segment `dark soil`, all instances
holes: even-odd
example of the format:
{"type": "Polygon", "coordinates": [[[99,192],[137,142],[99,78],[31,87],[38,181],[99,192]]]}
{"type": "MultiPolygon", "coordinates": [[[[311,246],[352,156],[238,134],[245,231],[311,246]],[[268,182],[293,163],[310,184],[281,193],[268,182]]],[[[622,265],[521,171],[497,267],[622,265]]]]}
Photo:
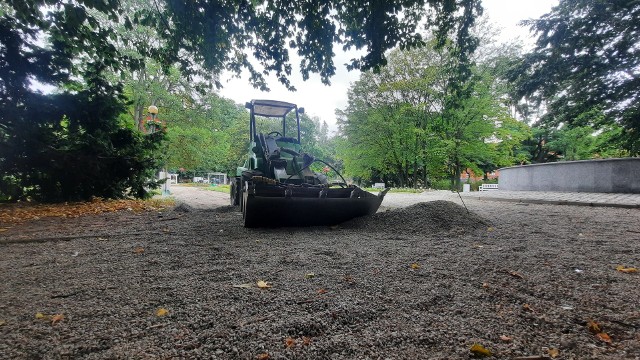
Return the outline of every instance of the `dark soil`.
{"type": "Polygon", "coordinates": [[[341,359],[364,358],[415,359],[468,359],[473,343],[489,349],[497,360],[548,354],[550,349],[559,349],[558,359],[640,359],[640,274],[616,272],[616,265],[640,267],[640,210],[517,204],[474,200],[467,204],[472,212],[450,202],[425,203],[355,221],[336,228],[246,229],[241,226],[241,215],[227,206],[211,211],[182,207],[160,213],[117,213],[71,219],[42,219],[16,226],[0,235],[0,358],[15,359],[62,358],[109,359],[185,358],[254,359],[262,353],[273,359],[341,359]],[[588,328],[588,320],[596,321],[611,338],[611,345],[597,338],[588,328]],[[274,287],[261,290],[254,284],[261,279],[274,287]],[[64,319],[53,324],[47,315],[64,314],[64,319]],[[159,308],[168,309],[168,316],[155,316],[159,308]]]}

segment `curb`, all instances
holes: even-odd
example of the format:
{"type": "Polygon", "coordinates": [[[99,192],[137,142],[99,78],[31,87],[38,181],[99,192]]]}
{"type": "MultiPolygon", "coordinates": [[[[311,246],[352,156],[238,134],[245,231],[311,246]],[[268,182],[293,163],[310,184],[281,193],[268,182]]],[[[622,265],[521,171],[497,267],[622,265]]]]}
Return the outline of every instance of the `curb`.
{"type": "Polygon", "coordinates": [[[519,203],[534,204],[563,205],[581,206],[598,207],[604,207],[627,208],[629,209],[640,208],[640,204],[607,203],[591,202],[586,202],[563,200],[554,200],[532,199],[507,198],[503,198],[487,196],[463,196],[463,198],[467,198],[477,200],[482,200],[495,201],[519,203]]]}

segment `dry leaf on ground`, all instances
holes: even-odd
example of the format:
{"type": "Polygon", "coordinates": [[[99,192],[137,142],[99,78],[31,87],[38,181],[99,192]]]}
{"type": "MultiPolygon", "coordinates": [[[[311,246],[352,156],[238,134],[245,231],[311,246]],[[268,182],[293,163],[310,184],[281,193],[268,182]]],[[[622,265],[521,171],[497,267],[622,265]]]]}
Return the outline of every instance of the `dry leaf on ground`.
{"type": "Polygon", "coordinates": [[[258,354],[256,357],[257,360],[266,360],[270,359],[270,357],[268,353],[260,353],[262,354],[258,354]]]}
{"type": "Polygon", "coordinates": [[[610,344],[612,343],[611,339],[609,335],[603,332],[600,332],[595,335],[598,339],[606,343],[610,344]]]}
{"type": "Polygon", "coordinates": [[[617,266],[616,269],[617,271],[625,273],[635,273],[637,272],[637,268],[631,267],[625,267],[621,265],[619,266],[617,266]]]}
{"type": "Polygon", "coordinates": [[[320,294],[324,294],[328,292],[326,289],[322,288],[316,291],[318,292],[316,293],[320,294]]]}
{"type": "Polygon", "coordinates": [[[141,254],[144,253],[145,249],[142,247],[138,246],[133,249],[133,252],[137,254],[141,254]]]}
{"type": "Polygon", "coordinates": [[[307,346],[311,344],[311,338],[303,336],[302,338],[302,342],[304,346],[307,346]]]}
{"type": "Polygon", "coordinates": [[[290,348],[296,345],[296,340],[295,339],[291,337],[287,337],[285,340],[285,346],[286,348],[290,348]]]}
{"type": "Polygon", "coordinates": [[[588,319],[587,324],[588,330],[593,333],[596,334],[601,332],[602,331],[600,325],[593,320],[592,319],[588,319]]]}
{"type": "Polygon", "coordinates": [[[257,283],[258,288],[264,289],[273,287],[267,282],[262,280],[258,280],[257,283]]]}
{"type": "Polygon", "coordinates": [[[156,312],[156,316],[161,317],[165,316],[169,314],[168,310],[164,308],[159,308],[156,312]]]}
{"type": "Polygon", "coordinates": [[[556,348],[550,348],[548,351],[548,353],[551,358],[555,358],[558,357],[559,353],[559,350],[556,348]]]}
{"type": "Polygon", "coordinates": [[[508,336],[504,335],[502,335],[501,334],[500,339],[505,342],[509,342],[512,341],[512,338],[508,336]]]}
{"type": "Polygon", "coordinates": [[[73,218],[90,214],[98,214],[108,212],[115,212],[125,210],[131,210],[137,212],[163,209],[173,205],[172,201],[136,200],[110,200],[94,199],[93,201],[72,203],[56,204],[35,204],[31,203],[3,204],[0,207],[0,223],[9,224],[16,224],[45,217],[58,217],[73,218]]]}
{"type": "Polygon", "coordinates": [[[314,278],[315,277],[315,273],[307,273],[306,275],[305,273],[305,278],[308,279],[314,278]]]}
{"type": "Polygon", "coordinates": [[[6,323],[6,321],[2,320],[0,320],[0,326],[4,326],[6,323]]]}
{"type": "Polygon", "coordinates": [[[39,312],[35,314],[35,318],[38,319],[43,319],[47,316],[42,313],[39,312]]]}
{"type": "Polygon", "coordinates": [[[481,345],[476,343],[472,345],[470,349],[471,353],[475,355],[475,356],[486,357],[492,356],[492,352],[481,345]]]}
{"type": "Polygon", "coordinates": [[[56,314],[51,317],[51,321],[52,325],[53,325],[65,319],[63,314],[56,314]]]}
{"type": "Polygon", "coordinates": [[[420,265],[416,263],[412,263],[410,266],[412,270],[413,269],[415,270],[420,268],[420,265]]]}
{"type": "Polygon", "coordinates": [[[509,274],[513,276],[518,278],[523,279],[524,277],[523,275],[515,271],[509,271],[509,274]]]}
{"type": "Polygon", "coordinates": [[[528,304],[525,304],[522,306],[523,310],[531,312],[534,312],[533,308],[528,304]]]}

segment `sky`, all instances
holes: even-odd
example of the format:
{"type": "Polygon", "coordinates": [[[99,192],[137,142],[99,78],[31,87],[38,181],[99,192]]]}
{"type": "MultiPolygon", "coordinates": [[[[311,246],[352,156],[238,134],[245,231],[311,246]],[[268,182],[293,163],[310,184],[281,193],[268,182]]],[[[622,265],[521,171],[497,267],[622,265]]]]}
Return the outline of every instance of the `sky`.
{"type": "MultiPolygon", "coordinates": [[[[285,101],[295,103],[300,107],[304,107],[308,115],[319,117],[321,121],[326,121],[333,132],[337,129],[335,114],[335,109],[344,109],[347,104],[347,92],[350,84],[359,78],[359,71],[347,71],[344,65],[352,58],[361,56],[355,50],[348,53],[341,51],[341,47],[336,47],[334,62],[336,66],[336,73],[331,79],[331,86],[323,85],[318,75],[311,75],[309,80],[303,81],[294,64],[299,61],[291,55],[294,66],[291,78],[292,83],[297,89],[296,93],[289,91],[273,77],[268,77],[267,82],[271,92],[263,92],[253,88],[250,84],[247,76],[240,78],[233,78],[228,75],[223,75],[222,80],[223,88],[218,92],[221,96],[228,98],[240,104],[244,104],[252,99],[269,99],[285,101]]],[[[521,20],[537,18],[550,11],[553,6],[557,5],[558,0],[483,0],[484,12],[494,24],[503,29],[499,40],[504,41],[517,37],[526,43],[532,44],[533,40],[528,34],[528,29],[516,26],[521,20]]]]}

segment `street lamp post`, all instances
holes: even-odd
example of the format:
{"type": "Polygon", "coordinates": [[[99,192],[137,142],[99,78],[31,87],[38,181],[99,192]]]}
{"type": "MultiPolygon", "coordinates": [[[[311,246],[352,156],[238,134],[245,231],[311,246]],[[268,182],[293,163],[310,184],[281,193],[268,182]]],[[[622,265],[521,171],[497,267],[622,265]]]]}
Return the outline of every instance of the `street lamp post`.
{"type": "Polygon", "coordinates": [[[148,107],[148,111],[151,116],[151,121],[149,125],[149,133],[153,134],[156,130],[156,117],[158,113],[158,108],[154,105],[152,105],[148,107]]]}

